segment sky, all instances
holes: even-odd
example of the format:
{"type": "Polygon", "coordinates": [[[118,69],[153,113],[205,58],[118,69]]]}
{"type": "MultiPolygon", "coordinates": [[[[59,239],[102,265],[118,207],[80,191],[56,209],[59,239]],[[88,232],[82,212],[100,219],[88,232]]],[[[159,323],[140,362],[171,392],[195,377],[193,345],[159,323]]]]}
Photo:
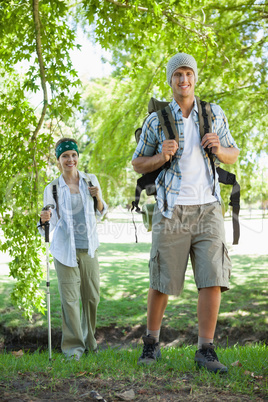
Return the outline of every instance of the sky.
{"type": "Polygon", "coordinates": [[[98,43],[93,45],[83,33],[82,30],[78,30],[78,34],[76,43],[82,46],[81,50],[76,49],[71,51],[70,54],[74,67],[78,72],[80,78],[98,78],[109,75],[111,73],[112,69],[109,63],[102,63],[101,58],[103,56],[109,60],[110,56],[109,52],[105,52],[98,43]]]}
{"type": "MultiPolygon", "coordinates": [[[[112,68],[109,62],[103,63],[101,59],[103,57],[108,60],[112,57],[111,56],[108,51],[102,50],[99,44],[93,44],[86,36],[79,28],[76,43],[82,46],[81,47],[80,50],[76,49],[70,51],[70,56],[74,67],[77,71],[78,75],[82,82],[84,82],[92,78],[100,78],[108,75],[112,72],[112,68]]],[[[27,95],[27,97],[35,108],[39,107],[42,103],[43,97],[42,91],[40,90],[35,93],[29,92],[27,95]]],[[[29,66],[29,62],[25,60],[25,61],[17,64],[17,70],[23,74],[28,70],[29,66]]]]}

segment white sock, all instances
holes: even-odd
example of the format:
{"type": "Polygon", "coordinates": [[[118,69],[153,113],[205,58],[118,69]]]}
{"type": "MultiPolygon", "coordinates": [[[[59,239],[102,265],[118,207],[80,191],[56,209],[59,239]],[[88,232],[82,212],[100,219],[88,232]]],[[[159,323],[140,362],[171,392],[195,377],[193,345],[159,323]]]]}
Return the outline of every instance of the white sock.
{"type": "Polygon", "coordinates": [[[203,344],[208,343],[212,343],[213,345],[213,339],[207,338],[202,337],[198,336],[198,349],[201,349],[203,344]]]}
{"type": "Polygon", "coordinates": [[[155,342],[159,342],[160,329],[158,330],[149,330],[147,327],[147,335],[150,335],[157,341],[155,342]]]}

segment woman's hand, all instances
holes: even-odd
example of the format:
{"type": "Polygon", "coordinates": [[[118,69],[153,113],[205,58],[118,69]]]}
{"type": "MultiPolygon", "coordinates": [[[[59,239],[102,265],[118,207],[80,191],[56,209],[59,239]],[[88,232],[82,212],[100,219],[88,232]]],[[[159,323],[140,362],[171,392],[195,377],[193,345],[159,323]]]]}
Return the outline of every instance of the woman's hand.
{"type": "Polygon", "coordinates": [[[93,197],[97,197],[95,198],[99,201],[100,200],[99,189],[97,186],[92,186],[94,187],[88,187],[91,195],[93,197]]]}
{"type": "Polygon", "coordinates": [[[41,223],[44,224],[45,222],[49,222],[50,218],[51,218],[52,212],[49,210],[42,210],[40,215],[41,223]]]}
{"type": "Polygon", "coordinates": [[[91,186],[93,187],[88,187],[91,195],[92,197],[96,197],[97,201],[97,208],[99,212],[102,212],[104,208],[104,206],[101,200],[99,192],[99,188],[96,186],[91,186]]]}

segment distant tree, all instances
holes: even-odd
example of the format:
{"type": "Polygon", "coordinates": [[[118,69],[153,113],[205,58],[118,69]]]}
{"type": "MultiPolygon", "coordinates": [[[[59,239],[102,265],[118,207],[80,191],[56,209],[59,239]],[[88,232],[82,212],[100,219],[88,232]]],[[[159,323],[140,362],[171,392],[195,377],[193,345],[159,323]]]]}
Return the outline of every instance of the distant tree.
{"type": "Polygon", "coordinates": [[[68,8],[66,2],[58,0],[48,1],[40,1],[2,0],[0,4],[0,52],[1,56],[0,103],[0,166],[1,170],[0,187],[0,212],[4,240],[1,245],[1,250],[8,251],[12,258],[10,265],[10,275],[17,280],[11,297],[13,302],[30,318],[35,308],[44,312],[43,293],[38,289],[42,276],[40,253],[41,240],[36,228],[40,203],[38,204],[45,182],[46,165],[51,155],[51,148],[53,144],[53,132],[73,114],[73,110],[79,105],[80,96],[74,89],[79,83],[76,72],[72,67],[68,50],[74,47],[75,34],[68,21],[68,8]],[[34,92],[42,90],[43,99],[41,109],[34,110],[26,96],[27,92],[34,92]],[[29,65],[25,76],[18,74],[16,65],[24,60],[29,65]]]}
{"type": "Polygon", "coordinates": [[[41,242],[36,230],[41,195],[47,179],[46,168],[48,162],[53,156],[52,144],[56,133],[67,125],[80,105],[80,95],[77,91],[82,89],[70,59],[69,51],[75,47],[76,27],[81,24],[92,39],[111,52],[115,69],[113,75],[103,82],[90,82],[87,98],[83,103],[87,128],[86,150],[83,155],[83,164],[103,175],[104,189],[108,197],[115,197],[119,186],[128,186],[128,168],[135,143],[133,136],[134,129],[141,124],[146,114],[146,105],[151,95],[170,99],[170,90],[165,81],[165,67],[167,59],[178,51],[192,53],[197,59],[200,77],[197,87],[197,93],[201,98],[219,103],[226,112],[233,134],[241,150],[240,163],[232,167],[242,182],[242,192],[248,186],[261,150],[267,153],[267,32],[268,6],[265,0],[218,1],[214,0],[192,1],[156,0],[87,0],[76,2],[65,0],[34,0],[30,2],[19,0],[2,0],[0,4],[0,53],[1,57],[0,74],[0,169],[0,209],[4,239],[1,245],[2,250],[8,250],[12,258],[10,273],[17,280],[11,299],[30,317],[35,308],[44,311],[39,285],[41,280],[40,253],[41,242]],[[40,90],[43,96],[41,107],[35,110],[30,103],[27,94],[34,93],[40,90]],[[22,62],[27,62],[28,68],[24,75],[18,74],[16,66],[22,62]],[[85,158],[90,153],[90,161],[85,158]]]}
{"type": "MultiPolygon", "coordinates": [[[[95,27],[95,40],[112,51],[115,70],[111,79],[89,83],[87,98],[84,103],[84,110],[88,111],[86,132],[92,140],[87,149],[90,154],[89,167],[100,173],[105,169],[113,175],[113,180],[122,184],[122,175],[135,149],[134,130],[140,126],[147,112],[147,104],[151,96],[169,100],[172,92],[166,83],[165,68],[168,58],[179,51],[194,54],[199,67],[199,81],[196,87],[196,93],[202,99],[220,104],[227,115],[231,131],[240,149],[239,162],[233,166],[225,166],[226,169],[236,173],[241,186],[241,197],[245,197],[251,185],[251,177],[259,171],[256,167],[260,153],[268,151],[267,78],[267,70],[268,38],[267,34],[268,4],[263,1],[242,1],[235,4],[228,0],[222,2],[200,1],[195,2],[145,1],[138,0],[131,2],[109,0],[105,1],[83,1],[84,27],[94,21],[95,27]],[[97,16],[93,19],[92,12],[93,8],[97,16]]],[[[228,203],[230,189],[224,185],[222,193],[226,206],[228,203]]],[[[108,180],[103,186],[111,195],[115,191],[108,180]]]]}

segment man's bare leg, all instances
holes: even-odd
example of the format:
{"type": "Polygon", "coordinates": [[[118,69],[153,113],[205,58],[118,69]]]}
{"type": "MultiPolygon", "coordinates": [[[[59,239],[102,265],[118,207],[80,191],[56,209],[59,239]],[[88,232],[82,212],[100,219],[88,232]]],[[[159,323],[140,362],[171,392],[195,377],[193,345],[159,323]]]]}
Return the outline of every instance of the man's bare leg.
{"type": "Polygon", "coordinates": [[[215,348],[213,342],[216,326],[221,299],[221,288],[216,286],[216,287],[203,288],[199,292],[197,311],[199,327],[198,345],[198,349],[195,355],[195,361],[199,367],[204,367],[208,370],[214,372],[226,373],[229,369],[221,363],[220,363],[214,350],[215,348]]]}
{"type": "Polygon", "coordinates": [[[147,329],[150,330],[155,331],[160,329],[163,317],[168,301],[168,295],[160,292],[151,288],[149,288],[147,306],[147,329]]]}
{"type": "Polygon", "coordinates": [[[202,288],[199,292],[197,311],[198,320],[199,328],[199,337],[204,338],[211,339],[213,340],[215,332],[220,305],[221,299],[221,288],[217,286],[214,287],[202,288]]]}
{"type": "Polygon", "coordinates": [[[149,287],[147,307],[147,335],[149,336],[144,336],[143,339],[144,345],[142,355],[139,357],[138,364],[142,364],[149,365],[155,363],[161,356],[160,346],[159,341],[159,334],[163,316],[167,305],[168,299],[168,295],[162,293],[149,287]]]}

